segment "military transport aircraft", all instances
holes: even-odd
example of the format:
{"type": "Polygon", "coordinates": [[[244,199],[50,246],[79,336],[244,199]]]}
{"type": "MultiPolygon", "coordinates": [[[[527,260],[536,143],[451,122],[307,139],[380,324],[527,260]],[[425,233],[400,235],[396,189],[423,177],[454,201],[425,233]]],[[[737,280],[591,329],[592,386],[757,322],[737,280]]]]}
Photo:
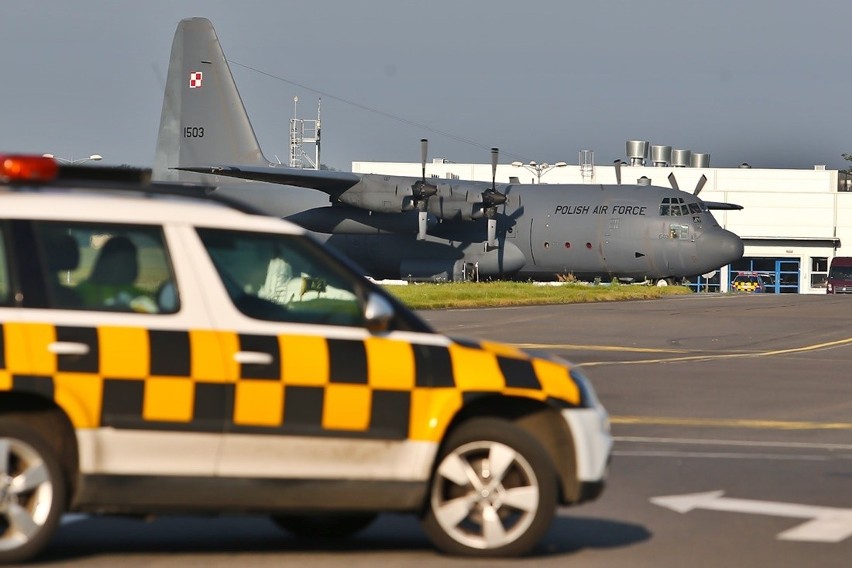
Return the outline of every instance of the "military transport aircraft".
{"type": "Polygon", "coordinates": [[[553,279],[568,272],[580,278],[597,277],[662,281],[708,273],[742,257],[743,243],[735,234],[721,228],[710,212],[710,208],[739,208],[733,205],[707,203],[696,197],[702,183],[691,194],[674,188],[640,185],[533,185],[496,183],[497,149],[492,149],[492,182],[443,180],[425,177],[426,141],[422,141],[423,174],[421,178],[290,168],[270,163],[261,150],[214,29],[207,19],[193,18],[180,21],[174,38],[159,131],[154,170],[155,179],[204,182],[218,187],[217,191],[305,227],[361,265],[371,277],[454,281],[472,277],[553,279]]]}

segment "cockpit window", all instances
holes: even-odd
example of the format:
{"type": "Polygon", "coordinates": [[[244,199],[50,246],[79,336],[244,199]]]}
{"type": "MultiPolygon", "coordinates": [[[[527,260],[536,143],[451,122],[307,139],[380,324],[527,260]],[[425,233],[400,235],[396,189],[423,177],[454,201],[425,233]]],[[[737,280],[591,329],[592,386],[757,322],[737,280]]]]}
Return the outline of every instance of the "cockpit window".
{"type": "Polygon", "coordinates": [[[677,197],[666,197],[662,199],[660,207],[660,216],[679,216],[693,214],[710,211],[703,202],[695,203],[685,203],[683,198],[677,197]]]}

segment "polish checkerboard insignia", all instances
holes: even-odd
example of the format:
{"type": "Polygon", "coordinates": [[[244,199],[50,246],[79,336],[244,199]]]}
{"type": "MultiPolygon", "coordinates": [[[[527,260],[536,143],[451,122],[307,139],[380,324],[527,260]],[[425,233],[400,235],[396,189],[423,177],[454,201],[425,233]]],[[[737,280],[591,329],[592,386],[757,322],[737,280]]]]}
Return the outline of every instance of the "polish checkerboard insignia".
{"type": "Polygon", "coordinates": [[[199,71],[195,72],[191,72],[189,79],[189,89],[202,88],[202,72],[199,71]]]}

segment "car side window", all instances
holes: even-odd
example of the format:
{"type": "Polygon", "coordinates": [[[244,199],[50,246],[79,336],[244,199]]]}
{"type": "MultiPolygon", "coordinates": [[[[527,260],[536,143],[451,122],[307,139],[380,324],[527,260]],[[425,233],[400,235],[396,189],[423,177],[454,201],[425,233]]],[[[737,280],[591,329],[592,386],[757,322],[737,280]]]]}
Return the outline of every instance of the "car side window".
{"type": "Polygon", "coordinates": [[[53,308],[144,313],[175,313],[178,308],[178,301],[174,291],[174,279],[161,228],[149,226],[48,222],[34,222],[33,226],[47,281],[49,306],[53,308]]]}
{"type": "Polygon", "coordinates": [[[348,326],[364,326],[362,305],[357,292],[358,286],[354,278],[338,267],[320,247],[300,236],[199,228],[198,233],[235,307],[249,317],[262,320],[348,326]]]}

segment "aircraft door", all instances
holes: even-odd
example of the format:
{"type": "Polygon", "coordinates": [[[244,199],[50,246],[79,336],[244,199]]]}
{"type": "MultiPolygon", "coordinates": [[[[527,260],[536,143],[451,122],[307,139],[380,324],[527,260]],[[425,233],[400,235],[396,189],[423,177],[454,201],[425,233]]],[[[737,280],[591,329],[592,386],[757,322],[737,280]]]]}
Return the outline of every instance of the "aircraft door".
{"type": "Polygon", "coordinates": [[[670,222],[666,226],[666,234],[661,234],[663,265],[665,272],[672,272],[676,270],[683,271],[685,267],[690,265],[693,249],[690,245],[694,243],[695,235],[691,227],[687,224],[675,220],[670,222]]]}
{"type": "Polygon", "coordinates": [[[540,267],[548,265],[551,235],[550,224],[550,214],[545,217],[530,220],[530,248],[531,256],[535,265],[540,267]]]}

